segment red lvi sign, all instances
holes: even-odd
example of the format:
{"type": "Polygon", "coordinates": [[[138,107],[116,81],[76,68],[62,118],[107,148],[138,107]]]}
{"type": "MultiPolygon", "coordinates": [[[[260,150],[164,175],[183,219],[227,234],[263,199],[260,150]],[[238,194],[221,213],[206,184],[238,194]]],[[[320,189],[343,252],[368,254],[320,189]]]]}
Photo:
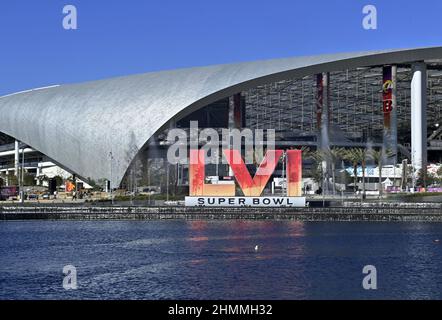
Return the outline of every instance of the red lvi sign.
{"type": "MultiPolygon", "coordinates": [[[[252,178],[238,150],[224,150],[224,154],[228,162],[241,189],[246,197],[259,197],[261,194],[275,169],[277,164],[283,153],[283,150],[271,150],[267,152],[258,169],[254,177],[252,178]]],[[[205,184],[205,159],[204,150],[190,150],[189,181],[189,196],[212,196],[231,197],[235,196],[235,184],[205,184]]],[[[289,150],[286,152],[287,160],[287,197],[297,197],[301,196],[302,164],[302,150],[289,150]]]]}

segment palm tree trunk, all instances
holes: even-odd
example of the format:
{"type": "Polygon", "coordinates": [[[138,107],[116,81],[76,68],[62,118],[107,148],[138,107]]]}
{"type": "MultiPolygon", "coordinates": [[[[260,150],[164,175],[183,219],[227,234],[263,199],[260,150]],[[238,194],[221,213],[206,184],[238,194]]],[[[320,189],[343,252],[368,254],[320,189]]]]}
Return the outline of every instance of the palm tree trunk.
{"type": "Polygon", "coordinates": [[[382,178],[382,161],[380,160],[378,164],[379,172],[379,193],[381,199],[383,195],[382,178]]]}
{"type": "Polygon", "coordinates": [[[362,162],[362,184],[363,188],[362,193],[362,198],[364,199],[366,198],[365,181],[365,162],[366,161],[362,162]]]}
{"type": "Polygon", "coordinates": [[[353,165],[354,181],[354,193],[356,194],[357,178],[357,163],[354,163],[353,165]]]}

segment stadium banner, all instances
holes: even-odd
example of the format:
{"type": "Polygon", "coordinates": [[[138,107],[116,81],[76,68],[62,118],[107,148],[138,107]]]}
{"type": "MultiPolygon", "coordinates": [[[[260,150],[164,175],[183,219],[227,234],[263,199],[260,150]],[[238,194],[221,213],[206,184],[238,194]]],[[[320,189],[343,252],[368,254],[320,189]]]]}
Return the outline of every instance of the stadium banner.
{"type": "Polygon", "coordinates": [[[319,130],[321,129],[322,121],[323,103],[324,89],[323,78],[323,74],[321,73],[316,75],[316,85],[317,89],[316,94],[316,115],[317,129],[319,130]]]}
{"type": "Polygon", "coordinates": [[[383,69],[383,104],[384,124],[384,128],[389,129],[391,125],[391,113],[393,109],[393,90],[392,71],[392,67],[390,66],[384,66],[383,69]]]}

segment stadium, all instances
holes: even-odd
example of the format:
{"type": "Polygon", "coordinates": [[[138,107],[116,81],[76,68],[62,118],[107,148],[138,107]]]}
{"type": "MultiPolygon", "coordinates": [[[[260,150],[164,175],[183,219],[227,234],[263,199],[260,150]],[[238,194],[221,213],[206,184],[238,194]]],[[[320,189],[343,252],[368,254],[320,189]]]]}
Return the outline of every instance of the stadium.
{"type": "MultiPolygon", "coordinates": [[[[58,85],[15,93],[0,97],[0,178],[3,186],[18,185],[28,189],[37,186],[53,188],[52,181],[58,176],[65,192],[70,191],[65,181],[72,182],[75,190],[93,188],[136,195],[140,193],[159,194],[171,199],[180,199],[189,193],[189,167],[185,164],[170,164],[167,160],[167,151],[172,142],[167,137],[170,130],[176,128],[189,130],[191,121],[197,121],[200,129],[213,128],[220,131],[224,128],[275,130],[275,147],[279,149],[303,149],[303,190],[305,194],[324,194],[331,195],[360,192],[377,195],[384,191],[393,192],[440,189],[442,153],[442,47],[338,54],[289,58],[163,71],[75,84],[58,85]]],[[[206,176],[209,183],[220,184],[234,180],[227,164],[207,165],[206,176]]],[[[266,194],[284,193],[285,173],[284,164],[279,164],[265,189],[266,194]]],[[[257,168],[248,167],[252,176],[257,168]]]]}

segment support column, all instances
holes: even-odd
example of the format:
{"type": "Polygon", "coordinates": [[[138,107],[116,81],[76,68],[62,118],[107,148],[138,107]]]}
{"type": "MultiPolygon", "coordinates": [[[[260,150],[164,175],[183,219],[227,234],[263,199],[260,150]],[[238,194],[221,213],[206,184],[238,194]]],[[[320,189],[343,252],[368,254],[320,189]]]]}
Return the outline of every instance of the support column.
{"type": "Polygon", "coordinates": [[[412,164],[416,174],[421,168],[426,168],[427,162],[427,121],[426,117],[427,101],[427,71],[426,64],[422,62],[413,64],[412,69],[411,94],[411,148],[412,164]]]}
{"type": "Polygon", "coordinates": [[[317,74],[317,94],[316,98],[317,114],[318,143],[318,149],[325,151],[329,150],[330,146],[329,135],[330,113],[330,107],[329,109],[330,101],[329,86],[330,80],[329,73],[322,74],[317,74]]]}
{"type": "Polygon", "coordinates": [[[318,145],[318,150],[321,150],[325,157],[322,162],[323,178],[323,193],[328,194],[329,188],[330,166],[330,160],[327,156],[330,150],[330,143],[329,139],[330,135],[329,129],[330,119],[330,97],[329,90],[330,78],[329,73],[322,73],[316,75],[317,85],[317,94],[316,98],[317,112],[318,145]]]}
{"type": "Polygon", "coordinates": [[[40,184],[40,179],[37,178],[41,175],[41,168],[40,163],[37,164],[36,175],[37,179],[36,181],[36,185],[39,186],[40,184]]]}

